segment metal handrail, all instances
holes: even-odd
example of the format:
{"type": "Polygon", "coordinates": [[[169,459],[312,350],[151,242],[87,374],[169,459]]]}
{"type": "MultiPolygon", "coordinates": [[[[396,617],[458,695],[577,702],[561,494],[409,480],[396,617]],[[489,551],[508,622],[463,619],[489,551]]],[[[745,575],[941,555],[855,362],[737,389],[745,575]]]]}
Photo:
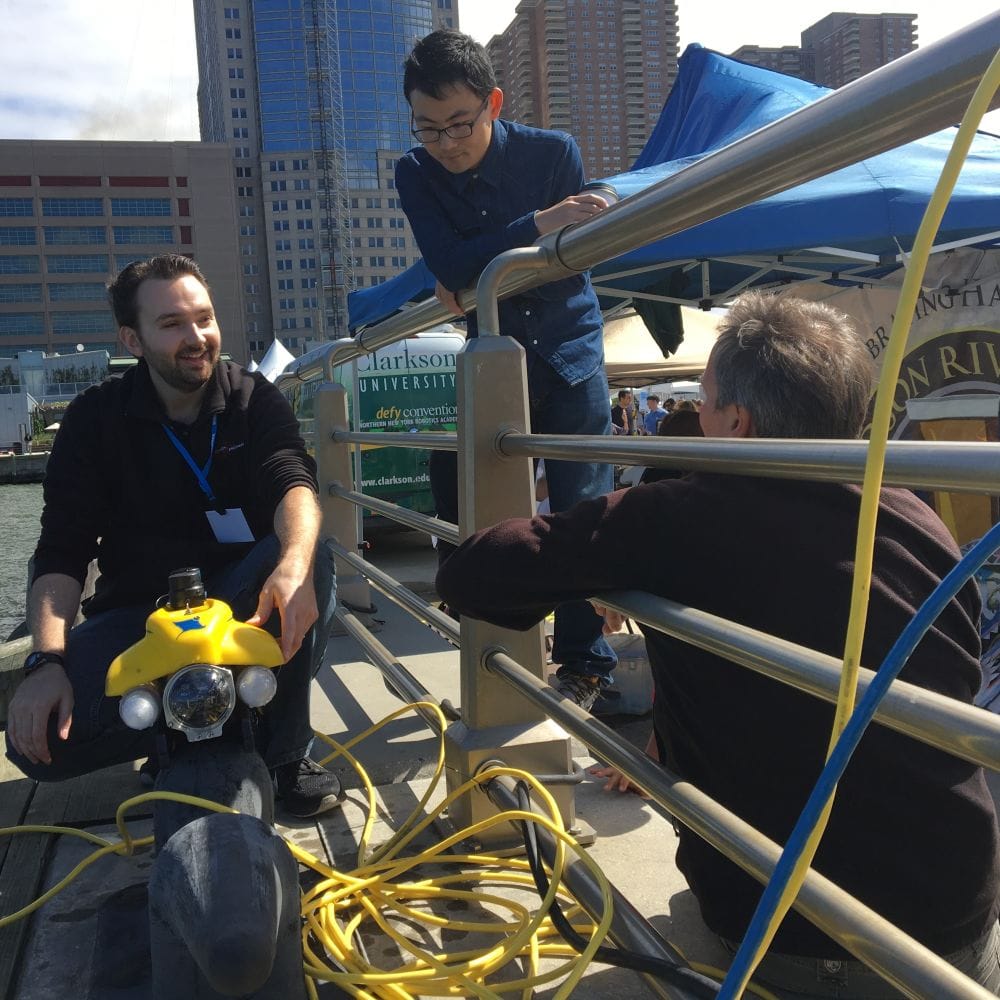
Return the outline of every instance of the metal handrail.
{"type": "MultiPolygon", "coordinates": [[[[516,662],[500,648],[484,650],[481,665],[540,708],[573,735],[648,792],[665,809],[761,883],[766,884],[781,854],[779,846],[695,787],[651,759],[516,662]]],[[[954,1000],[985,1000],[984,989],[822,875],[809,870],[793,906],[829,936],[911,998],[933,997],[954,1000]]]]}
{"type": "MultiPolygon", "coordinates": [[[[640,591],[601,593],[600,603],[640,622],[697,647],[830,702],[837,702],[843,662],[836,658],[694,608],[640,591]]],[[[1000,772],[1000,716],[944,695],[901,680],[894,681],[876,711],[875,720],[892,729],[978,765],[1000,772]]],[[[874,677],[874,671],[860,668],[857,693],[859,701],[874,677]]]]}
{"type": "MultiPolygon", "coordinates": [[[[867,440],[753,439],[642,439],[503,433],[496,446],[507,457],[525,456],[599,461],[673,467],[684,470],[699,469],[722,473],[831,482],[862,483],[868,446],[867,440]]],[[[957,492],[1000,494],[1000,447],[996,443],[972,442],[893,441],[887,442],[884,485],[957,492]]]]}
{"type": "Polygon", "coordinates": [[[457,526],[448,522],[413,511],[394,503],[353,491],[347,490],[337,485],[330,485],[329,494],[349,501],[354,504],[390,518],[395,521],[430,535],[434,535],[454,545],[458,544],[460,540],[457,526]]]}
{"type": "MultiPolygon", "coordinates": [[[[778,478],[792,478],[827,482],[862,483],[868,446],[866,440],[621,438],[601,436],[522,434],[501,431],[496,446],[503,455],[607,462],[778,478]]],[[[1000,449],[994,442],[891,441],[887,443],[884,485],[930,490],[1000,495],[1000,449]]],[[[331,436],[336,443],[361,443],[420,449],[455,451],[457,434],[432,432],[417,433],[335,432],[331,436]]]]}
{"type": "Polygon", "coordinates": [[[426,432],[338,431],[331,433],[331,440],[339,444],[366,444],[370,446],[416,448],[427,450],[446,450],[455,451],[457,447],[457,434],[453,432],[426,432]]]}

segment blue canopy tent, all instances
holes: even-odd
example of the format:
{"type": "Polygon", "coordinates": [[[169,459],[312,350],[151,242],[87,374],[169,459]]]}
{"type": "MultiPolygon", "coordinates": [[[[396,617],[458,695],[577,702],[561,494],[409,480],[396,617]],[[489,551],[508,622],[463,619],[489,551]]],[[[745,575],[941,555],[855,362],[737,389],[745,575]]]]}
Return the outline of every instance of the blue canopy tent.
{"type": "MultiPolygon", "coordinates": [[[[901,266],[902,255],[909,250],[955,133],[946,129],[610,260],[591,272],[604,306],[632,302],[644,312],[643,304],[723,305],[746,287],[768,287],[806,280],[872,285],[901,266]]],[[[692,44],[680,59],[678,76],[656,127],[631,171],[602,179],[616,187],[622,199],[656,183],[710,153],[824,96],[825,88],[726,57],[692,44]]],[[[980,132],[975,141],[939,231],[937,245],[1000,245],[1000,138],[980,132]]],[[[350,325],[356,330],[390,316],[408,302],[432,293],[433,281],[422,262],[386,284],[350,294],[350,325]]]]}

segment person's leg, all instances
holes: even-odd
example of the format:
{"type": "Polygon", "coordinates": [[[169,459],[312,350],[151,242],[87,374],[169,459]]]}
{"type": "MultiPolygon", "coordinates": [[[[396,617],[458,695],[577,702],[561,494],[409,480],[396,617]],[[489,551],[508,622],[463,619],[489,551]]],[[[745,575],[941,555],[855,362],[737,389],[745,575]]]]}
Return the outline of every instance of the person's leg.
{"type": "MultiPolygon", "coordinates": [[[[828,960],[769,953],[759,965],[755,979],[781,1000],[815,1000],[819,998],[835,998],[839,1000],[903,1000],[904,995],[864,964],[855,960],[828,960]]],[[[994,995],[1000,995],[1000,926],[996,923],[974,943],[942,958],[994,995]]],[[[734,942],[720,939],[730,954],[735,955],[738,945],[734,942]]]]}
{"type": "MultiPolygon", "coordinates": [[[[323,661],[335,609],[335,578],[333,558],[326,546],[319,544],[315,556],[314,581],[319,618],[306,635],[300,648],[287,663],[277,669],[278,689],[274,699],[263,711],[260,732],[260,751],[270,769],[307,757],[313,739],[309,708],[310,686],[323,661]]],[[[232,608],[235,619],[246,620],[256,609],[260,588],[277,564],[280,548],[277,538],[271,535],[256,544],[244,558],[212,576],[206,585],[208,595],[223,600],[232,608]]],[[[266,624],[266,629],[274,635],[280,634],[280,614],[275,610],[266,624]]]]}
{"type": "Polygon", "coordinates": [[[980,940],[960,951],[944,957],[955,967],[994,995],[1000,996],[1000,924],[995,923],[980,940]]]}
{"type": "MultiPolygon", "coordinates": [[[[608,385],[603,368],[575,387],[566,385],[546,363],[536,359],[529,369],[529,390],[531,406],[531,428],[533,433],[600,435],[610,435],[610,411],[608,403],[608,385]]],[[[561,679],[572,676],[596,679],[600,685],[610,684],[617,657],[602,634],[603,620],[586,600],[560,604],[555,613],[553,661],[560,665],[558,675],[561,679]]],[[[566,510],[581,500],[595,498],[609,493],[613,486],[613,469],[605,463],[573,462],[546,459],[545,467],[551,510],[555,513],[566,510]]]]}
{"type": "MultiPolygon", "coordinates": [[[[335,609],[335,576],[333,558],[326,546],[319,543],[315,553],[314,582],[319,617],[292,658],[277,670],[278,688],[274,700],[262,710],[258,738],[258,749],[275,778],[277,794],[287,813],[298,818],[312,817],[337,806],[345,796],[339,777],[315,764],[309,756],[314,734],[310,718],[310,692],[312,680],[322,664],[335,609]]],[[[237,619],[245,619],[255,612],[261,586],[277,564],[280,548],[277,538],[272,535],[259,542],[243,560],[229,566],[210,581],[209,594],[227,600],[237,619]]],[[[266,623],[267,630],[276,636],[280,633],[280,615],[275,609],[266,623]]]]}
{"type": "MultiPolygon", "coordinates": [[[[429,459],[428,468],[431,490],[435,505],[436,515],[439,519],[452,523],[458,524],[458,492],[457,453],[449,451],[431,451],[429,459]]],[[[454,550],[455,546],[438,538],[437,545],[437,553],[439,566],[454,550]]]]}
{"type": "Polygon", "coordinates": [[[58,737],[55,715],[49,719],[48,741],[52,759],[50,764],[33,764],[7,743],[7,757],[30,778],[40,781],[56,781],[87,774],[102,768],[147,756],[152,752],[153,744],[150,732],[132,730],[125,726],[118,713],[119,699],[104,696],[104,685],[108,667],[114,658],[143,637],[147,618],[154,608],[143,605],[111,610],[94,616],[71,629],[67,641],[66,659],[67,671],[74,693],[74,705],[69,736],[65,742],[58,737]]]}

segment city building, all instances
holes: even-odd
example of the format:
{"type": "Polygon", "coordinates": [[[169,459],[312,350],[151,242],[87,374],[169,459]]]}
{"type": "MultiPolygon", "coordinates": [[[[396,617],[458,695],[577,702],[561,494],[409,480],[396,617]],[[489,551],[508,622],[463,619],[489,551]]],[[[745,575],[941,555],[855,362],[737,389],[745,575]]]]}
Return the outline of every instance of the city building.
{"type": "Polygon", "coordinates": [[[838,13],[828,15],[803,31],[801,35],[803,74],[805,78],[821,85],[836,89],[917,48],[916,15],[895,13],[872,14],[838,13]]]}
{"type": "Polygon", "coordinates": [[[730,54],[735,58],[835,89],[917,48],[916,14],[865,14],[834,12],[801,32],[801,46],[768,47],[745,44],[730,54]]]}
{"type": "Polygon", "coordinates": [[[130,261],[171,250],[196,258],[210,280],[227,348],[237,360],[245,360],[242,336],[241,286],[233,265],[237,255],[236,210],[228,147],[194,142],[121,142],[1,140],[0,151],[0,358],[13,358],[21,352],[76,354],[78,349],[122,353],[106,294],[106,282],[130,261]]]}
{"type": "Polygon", "coordinates": [[[250,352],[259,358],[275,336],[296,355],[313,343],[347,335],[346,294],[354,288],[382,283],[420,257],[394,189],[394,163],[412,144],[409,108],[402,94],[402,64],[415,41],[437,27],[458,27],[458,0],[409,0],[404,4],[389,4],[382,0],[194,0],[199,70],[198,96],[202,139],[229,145],[230,185],[237,199],[245,331],[250,352]]]}
{"type": "Polygon", "coordinates": [[[802,49],[797,46],[768,47],[755,45],[744,45],[731,53],[732,57],[741,61],[786,74],[794,77],[803,78],[802,67],[802,49]]]}
{"type": "Polygon", "coordinates": [[[676,74],[678,51],[678,21],[676,0],[520,0],[514,19],[504,32],[492,38],[486,46],[505,97],[503,116],[532,126],[566,130],[578,140],[588,178],[598,178],[626,170],[640,153],[661,111],[676,74]]]}
{"type": "Polygon", "coordinates": [[[459,29],[459,21],[458,0],[434,0],[435,5],[434,18],[434,29],[459,29]]]}

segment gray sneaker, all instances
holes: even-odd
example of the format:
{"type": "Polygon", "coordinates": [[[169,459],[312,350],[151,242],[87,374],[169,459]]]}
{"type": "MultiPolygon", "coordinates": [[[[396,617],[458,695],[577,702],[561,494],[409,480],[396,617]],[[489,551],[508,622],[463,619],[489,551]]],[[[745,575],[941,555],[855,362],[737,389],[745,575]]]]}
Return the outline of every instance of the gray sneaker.
{"type": "Polygon", "coordinates": [[[345,793],[338,777],[320,766],[308,756],[299,761],[280,766],[275,769],[275,779],[277,798],[281,800],[286,813],[296,818],[309,818],[329,811],[339,806],[345,798],[345,793]]]}
{"type": "Polygon", "coordinates": [[[568,674],[562,677],[557,677],[554,686],[557,691],[586,711],[590,711],[601,694],[602,686],[599,677],[572,674],[568,674]]]}

